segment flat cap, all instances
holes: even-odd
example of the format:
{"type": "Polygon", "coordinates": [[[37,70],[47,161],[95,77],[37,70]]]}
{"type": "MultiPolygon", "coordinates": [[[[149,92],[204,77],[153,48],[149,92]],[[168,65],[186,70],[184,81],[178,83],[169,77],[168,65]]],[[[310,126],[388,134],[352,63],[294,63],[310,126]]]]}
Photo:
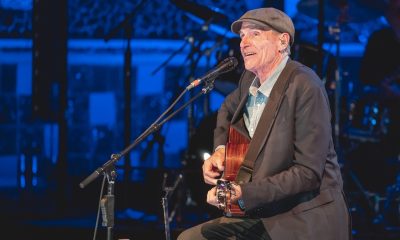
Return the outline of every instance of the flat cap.
{"type": "Polygon", "coordinates": [[[277,9],[273,8],[257,8],[259,9],[249,10],[237,20],[232,23],[231,27],[231,31],[237,34],[239,34],[240,29],[243,22],[249,22],[253,23],[257,25],[270,27],[278,32],[283,33],[288,33],[290,37],[290,44],[293,44],[295,32],[294,25],[291,19],[288,15],[281,11],[277,9]]]}

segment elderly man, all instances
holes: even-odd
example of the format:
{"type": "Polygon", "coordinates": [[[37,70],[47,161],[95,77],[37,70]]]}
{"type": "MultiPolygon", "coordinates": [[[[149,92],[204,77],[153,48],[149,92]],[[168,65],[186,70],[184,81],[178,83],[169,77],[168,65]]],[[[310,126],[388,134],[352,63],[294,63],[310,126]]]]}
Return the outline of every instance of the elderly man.
{"type": "Polygon", "coordinates": [[[246,12],[243,16],[232,24],[231,30],[240,35],[241,40],[240,47],[246,69],[243,73],[237,89],[226,98],[219,111],[217,125],[214,134],[215,153],[203,164],[203,175],[206,183],[216,185],[219,178],[227,178],[228,163],[227,148],[233,133],[248,141],[248,148],[244,155],[244,159],[234,181],[228,182],[230,187],[229,194],[221,198],[221,181],[208,192],[207,203],[224,208],[237,203],[243,213],[238,215],[225,212],[225,216],[212,220],[189,229],[180,234],[179,239],[273,239],[342,240],[351,238],[349,214],[342,189],[343,184],[331,134],[331,116],[327,95],[322,82],[312,70],[301,64],[290,59],[290,47],[294,40],[294,26],[291,19],[282,11],[272,8],[261,8],[246,12]],[[229,202],[220,202],[229,198],[229,202]]]}

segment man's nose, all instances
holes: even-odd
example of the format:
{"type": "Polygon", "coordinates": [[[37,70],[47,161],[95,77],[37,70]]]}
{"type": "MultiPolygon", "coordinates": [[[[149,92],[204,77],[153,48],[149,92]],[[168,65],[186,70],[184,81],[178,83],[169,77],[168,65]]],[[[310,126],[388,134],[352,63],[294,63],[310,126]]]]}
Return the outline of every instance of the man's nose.
{"type": "Polygon", "coordinates": [[[243,48],[248,45],[248,38],[245,36],[243,36],[240,43],[240,48],[243,48]]]}

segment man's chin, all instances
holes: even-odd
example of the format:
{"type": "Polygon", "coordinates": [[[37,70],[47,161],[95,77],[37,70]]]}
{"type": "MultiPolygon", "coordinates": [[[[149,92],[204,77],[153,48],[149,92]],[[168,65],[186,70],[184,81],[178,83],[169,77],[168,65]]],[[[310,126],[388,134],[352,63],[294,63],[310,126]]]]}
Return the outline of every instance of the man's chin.
{"type": "Polygon", "coordinates": [[[246,70],[254,73],[255,69],[253,65],[249,64],[244,63],[246,64],[244,64],[246,70]]]}

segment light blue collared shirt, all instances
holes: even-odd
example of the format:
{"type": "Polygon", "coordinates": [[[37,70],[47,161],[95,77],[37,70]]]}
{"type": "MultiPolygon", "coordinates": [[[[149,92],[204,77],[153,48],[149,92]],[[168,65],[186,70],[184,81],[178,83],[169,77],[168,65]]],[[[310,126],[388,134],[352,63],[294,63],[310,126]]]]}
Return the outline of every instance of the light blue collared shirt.
{"type": "Polygon", "coordinates": [[[267,101],[273,87],[281,73],[286,65],[287,61],[289,57],[286,56],[271,75],[260,87],[260,83],[259,78],[255,77],[249,89],[249,95],[247,100],[246,107],[244,113],[244,121],[249,134],[252,139],[255,131],[267,101]]]}

